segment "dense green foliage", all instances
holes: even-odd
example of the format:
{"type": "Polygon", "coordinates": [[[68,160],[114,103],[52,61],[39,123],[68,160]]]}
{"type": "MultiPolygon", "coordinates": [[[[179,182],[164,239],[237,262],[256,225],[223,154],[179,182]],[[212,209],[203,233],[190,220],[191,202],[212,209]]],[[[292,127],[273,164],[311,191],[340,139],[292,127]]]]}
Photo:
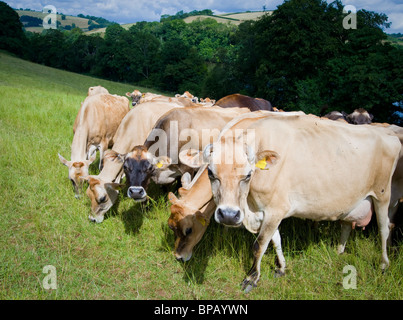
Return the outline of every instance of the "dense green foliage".
{"type": "MultiPolygon", "coordinates": [[[[122,82],[126,82],[172,92],[181,92],[188,90],[198,96],[218,99],[226,95],[237,92],[270,100],[274,106],[287,110],[302,110],[309,113],[320,114],[334,110],[350,112],[357,108],[365,108],[375,116],[375,121],[386,121],[400,123],[395,113],[403,108],[403,48],[398,45],[392,45],[384,31],[389,25],[387,15],[361,10],[357,12],[357,29],[345,29],[342,24],[347,14],[343,12],[343,5],[339,0],[329,4],[323,0],[287,0],[270,15],[265,15],[256,21],[247,21],[237,26],[230,24],[222,24],[212,19],[198,20],[186,24],[181,18],[189,15],[182,12],[170,17],[163,17],[162,22],[138,22],[127,30],[117,24],[108,25],[104,36],[83,34],[78,28],[70,31],[47,30],[40,35],[27,34],[25,57],[35,62],[55,67],[122,82]]],[[[194,14],[210,14],[206,10],[194,14]]]]}
{"type": "Polygon", "coordinates": [[[26,39],[24,34],[22,30],[22,23],[20,22],[18,14],[12,9],[4,2],[0,1],[0,22],[1,26],[0,31],[0,49],[7,50],[14,53],[22,55],[24,52],[24,46],[26,43],[26,39]]]}

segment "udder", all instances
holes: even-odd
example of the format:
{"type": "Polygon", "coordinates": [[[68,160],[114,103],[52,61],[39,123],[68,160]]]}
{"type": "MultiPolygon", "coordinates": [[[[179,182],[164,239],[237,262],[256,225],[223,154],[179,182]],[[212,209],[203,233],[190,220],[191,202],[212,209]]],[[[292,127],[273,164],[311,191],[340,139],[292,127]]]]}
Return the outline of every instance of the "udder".
{"type": "Polygon", "coordinates": [[[365,228],[369,223],[371,219],[373,210],[371,198],[369,197],[368,197],[362,201],[350,212],[341,220],[345,221],[353,223],[352,224],[352,225],[353,230],[356,226],[365,228]]]}

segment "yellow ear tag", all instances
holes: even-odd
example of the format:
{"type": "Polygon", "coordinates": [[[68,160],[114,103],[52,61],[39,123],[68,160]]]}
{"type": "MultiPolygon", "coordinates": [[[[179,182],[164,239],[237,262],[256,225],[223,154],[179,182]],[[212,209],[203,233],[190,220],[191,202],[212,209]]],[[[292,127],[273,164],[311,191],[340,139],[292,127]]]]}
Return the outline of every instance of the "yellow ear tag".
{"type": "Polygon", "coordinates": [[[258,168],[262,170],[269,170],[267,169],[269,168],[265,169],[267,164],[267,161],[264,159],[260,160],[254,165],[258,168]]]}
{"type": "Polygon", "coordinates": [[[143,93],[142,96],[143,99],[145,97],[145,93],[143,93]]]}
{"type": "Polygon", "coordinates": [[[163,165],[163,163],[161,162],[159,162],[155,165],[159,168],[161,168],[163,165]]]}
{"type": "Polygon", "coordinates": [[[198,217],[197,216],[197,219],[204,227],[206,223],[206,220],[202,218],[198,217]]]}

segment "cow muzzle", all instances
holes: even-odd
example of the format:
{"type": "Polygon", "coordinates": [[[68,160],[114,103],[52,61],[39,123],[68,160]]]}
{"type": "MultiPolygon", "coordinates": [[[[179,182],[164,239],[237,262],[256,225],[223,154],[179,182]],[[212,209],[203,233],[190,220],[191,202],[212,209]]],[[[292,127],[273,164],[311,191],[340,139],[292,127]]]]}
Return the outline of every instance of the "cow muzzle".
{"type": "Polygon", "coordinates": [[[243,219],[243,215],[240,209],[241,208],[236,207],[222,206],[218,206],[215,212],[215,218],[216,222],[229,226],[237,227],[241,224],[243,219]]]}
{"type": "Polygon", "coordinates": [[[142,202],[147,200],[147,194],[144,188],[140,186],[131,186],[130,188],[129,186],[127,193],[128,197],[132,198],[134,201],[138,202],[142,202]]]}
{"type": "Polygon", "coordinates": [[[177,261],[186,262],[190,260],[192,256],[192,252],[191,252],[187,254],[186,255],[182,254],[175,253],[175,257],[177,261]]]}

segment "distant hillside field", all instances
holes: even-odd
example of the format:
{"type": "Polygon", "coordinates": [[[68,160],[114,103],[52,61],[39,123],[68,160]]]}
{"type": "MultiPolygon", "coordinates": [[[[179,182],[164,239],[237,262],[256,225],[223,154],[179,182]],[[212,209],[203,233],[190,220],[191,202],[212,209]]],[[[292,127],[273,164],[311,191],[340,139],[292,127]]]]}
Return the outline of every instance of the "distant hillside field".
{"type": "MultiPolygon", "coordinates": [[[[57,21],[59,21],[60,22],[62,27],[68,26],[68,25],[72,26],[73,24],[84,31],[88,31],[89,23],[89,19],[65,15],[65,20],[62,20],[62,14],[57,14],[57,21]]],[[[45,17],[49,14],[47,13],[40,12],[38,11],[20,10],[16,10],[20,17],[23,16],[29,16],[43,19],[45,17]]],[[[43,31],[43,27],[27,27],[26,29],[27,31],[36,32],[41,32],[43,31]]]]}
{"type": "Polygon", "coordinates": [[[191,16],[184,19],[185,22],[190,23],[193,21],[198,20],[198,19],[202,20],[210,18],[215,20],[220,23],[232,23],[238,25],[243,22],[249,20],[256,20],[262,16],[266,14],[272,14],[272,11],[258,11],[256,12],[250,12],[232,13],[228,13],[226,14],[209,16],[205,15],[191,16]]]}
{"type": "MultiPolygon", "coordinates": [[[[219,15],[215,15],[211,16],[207,15],[201,15],[191,16],[183,19],[186,23],[190,23],[193,21],[198,20],[213,19],[220,23],[225,23],[223,24],[231,23],[237,25],[245,21],[250,20],[256,20],[262,16],[266,14],[272,14],[273,11],[258,11],[256,12],[250,12],[230,13],[219,15]]],[[[101,34],[105,33],[106,28],[98,28],[85,33],[88,34],[101,33],[101,34]]],[[[127,24],[122,24],[121,26],[126,29],[130,29],[129,28],[136,23],[131,23],[127,24]]]]}

